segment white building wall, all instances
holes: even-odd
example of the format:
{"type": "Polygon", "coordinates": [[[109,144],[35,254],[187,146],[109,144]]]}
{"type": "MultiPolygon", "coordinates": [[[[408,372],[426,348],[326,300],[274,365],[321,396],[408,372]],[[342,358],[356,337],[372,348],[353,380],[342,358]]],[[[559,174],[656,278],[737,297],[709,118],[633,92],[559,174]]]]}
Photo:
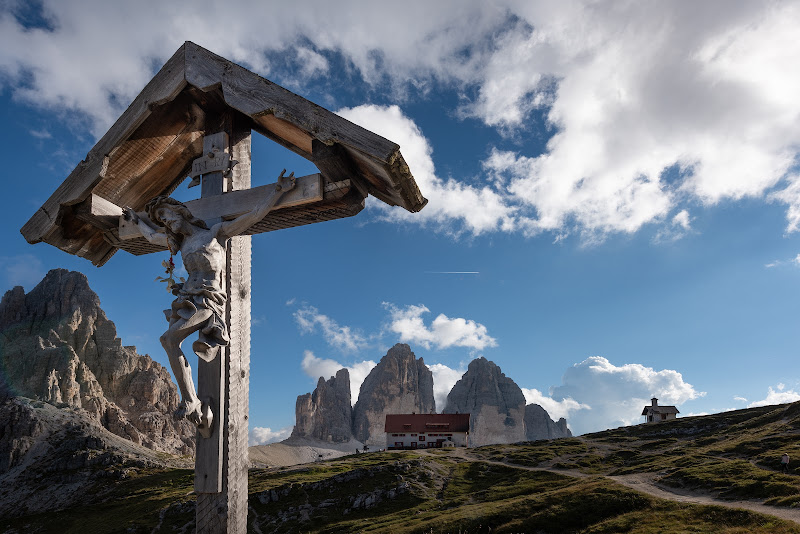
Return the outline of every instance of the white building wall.
{"type": "Polygon", "coordinates": [[[386,433],[386,448],[432,448],[437,447],[438,440],[449,441],[455,446],[468,447],[468,434],[465,432],[444,432],[422,433],[410,433],[386,433]]]}

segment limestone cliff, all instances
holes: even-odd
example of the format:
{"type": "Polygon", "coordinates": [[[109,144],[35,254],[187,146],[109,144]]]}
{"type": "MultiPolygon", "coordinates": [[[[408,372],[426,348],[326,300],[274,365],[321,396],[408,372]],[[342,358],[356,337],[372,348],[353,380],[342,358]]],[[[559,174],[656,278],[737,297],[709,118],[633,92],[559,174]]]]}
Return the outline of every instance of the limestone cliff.
{"type": "Polygon", "coordinates": [[[194,451],[195,430],[186,420],[175,421],[172,416],[178,405],[179,396],[167,370],[148,356],[136,354],[135,347],[123,347],[116,335],[116,328],[101,309],[98,297],[90,288],[84,274],[57,269],[49,272],[43,280],[26,295],[22,287],[16,287],[6,293],[0,302],[0,366],[5,372],[0,374],[0,397],[20,396],[43,401],[57,407],[80,410],[113,433],[149,448],[177,454],[190,454],[194,451]]]}
{"type": "Polygon", "coordinates": [[[530,441],[571,437],[572,433],[567,426],[567,422],[564,418],[560,418],[558,422],[554,422],[544,408],[537,404],[530,404],[525,407],[525,415],[524,417],[526,440],[530,441]]]}
{"type": "Polygon", "coordinates": [[[316,388],[313,392],[298,396],[296,403],[296,424],[292,432],[292,437],[305,437],[329,442],[340,443],[347,442],[352,439],[351,423],[352,419],[352,412],[349,373],[347,369],[340,369],[335,376],[326,381],[323,377],[320,377],[316,388]]]}
{"type": "Polygon", "coordinates": [[[524,423],[525,409],[525,399],[521,390],[513,380],[505,376],[497,365],[481,357],[470,362],[467,371],[453,387],[447,398],[447,405],[442,413],[470,413],[470,432],[469,441],[471,447],[498,443],[512,443],[526,440],[524,423]]]}
{"type": "Polygon", "coordinates": [[[433,377],[422,358],[417,359],[407,344],[395,344],[371,371],[362,384],[357,402],[353,410],[353,434],[356,439],[372,447],[384,447],[386,442],[384,427],[386,414],[417,413],[435,413],[436,409],[433,393],[433,377]]]}

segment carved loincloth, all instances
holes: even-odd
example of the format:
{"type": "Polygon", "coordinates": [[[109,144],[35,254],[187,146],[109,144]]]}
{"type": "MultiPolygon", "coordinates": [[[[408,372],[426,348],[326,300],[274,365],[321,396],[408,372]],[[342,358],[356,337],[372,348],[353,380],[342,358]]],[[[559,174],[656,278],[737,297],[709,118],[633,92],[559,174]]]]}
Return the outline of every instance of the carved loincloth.
{"type": "Polygon", "coordinates": [[[199,308],[211,309],[212,314],[199,330],[198,335],[198,340],[193,343],[192,348],[199,357],[208,362],[212,361],[218,352],[220,346],[227,346],[230,340],[224,319],[226,296],[224,292],[209,286],[187,290],[185,286],[179,292],[177,297],[173,302],[170,310],[164,310],[170,325],[180,319],[188,320],[196,313],[199,308]]]}

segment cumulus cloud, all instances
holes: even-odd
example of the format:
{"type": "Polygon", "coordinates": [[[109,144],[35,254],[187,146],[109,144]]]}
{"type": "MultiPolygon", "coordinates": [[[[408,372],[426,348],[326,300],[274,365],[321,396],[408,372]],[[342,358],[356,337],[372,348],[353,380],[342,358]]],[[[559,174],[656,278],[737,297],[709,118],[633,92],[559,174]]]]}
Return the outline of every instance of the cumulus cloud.
{"type": "Polygon", "coordinates": [[[796,29],[800,21],[800,5],[790,2],[644,2],[628,2],[609,5],[592,2],[532,2],[521,0],[443,2],[410,1],[392,14],[392,26],[404,31],[387,31],[385,8],[379,3],[310,1],[303,10],[294,5],[246,0],[225,6],[226,32],[217,31],[222,8],[211,4],[147,0],[123,5],[97,0],[70,2],[44,0],[40,3],[6,2],[0,5],[0,83],[18,101],[85,117],[96,135],[103,132],[176,48],[187,38],[264,75],[288,81],[296,91],[361,83],[396,101],[450,89],[459,93],[460,104],[449,112],[479,121],[513,138],[515,149],[497,148],[484,160],[485,177],[441,177],[433,166],[432,147],[417,126],[396,106],[362,106],[341,110],[344,115],[399,143],[430,204],[415,218],[393,209],[390,217],[422,222],[475,235],[497,231],[550,232],[560,237],[576,232],[593,241],[614,232],[631,233],[653,223],[677,228],[686,221],[686,205],[710,204],[756,196],[787,205],[787,232],[800,230],[800,189],[797,162],[800,139],[800,73],[790,67],[800,55],[796,29]]]}
{"type": "Polygon", "coordinates": [[[705,395],[686,382],[678,371],[665,369],[659,371],[637,364],[624,364],[617,367],[604,357],[593,356],[567,369],[563,376],[561,385],[550,388],[550,395],[546,396],[534,389],[523,389],[527,401],[542,405],[554,418],[566,416],[570,427],[575,434],[582,434],[641,422],[641,413],[644,406],[650,404],[651,397],[656,396],[663,405],[680,405],[685,402],[705,395]]]}
{"type": "Polygon", "coordinates": [[[264,445],[284,440],[290,436],[293,427],[288,427],[274,431],[268,427],[253,427],[249,433],[249,446],[264,445]]]}
{"type": "MultiPolygon", "coordinates": [[[[471,113],[488,123],[521,128],[533,99],[551,100],[546,118],[556,130],[543,155],[529,156],[497,150],[486,162],[487,168],[509,179],[509,191],[536,211],[528,231],[561,230],[574,221],[583,233],[634,232],[649,222],[664,221],[685,195],[711,205],[722,200],[762,195],[788,175],[794,161],[800,128],[795,118],[800,112],[800,102],[791,102],[786,92],[800,88],[800,76],[783,68],[800,52],[800,44],[790,36],[800,16],[796,4],[764,6],[740,3],[722,14],[710,4],[698,12],[686,3],[633,3],[611,9],[596,4],[562,3],[557,7],[531,4],[522,18],[531,24],[505,37],[492,59],[514,63],[503,68],[530,74],[495,92],[484,91],[471,113]],[[543,80],[558,79],[555,90],[543,80]],[[518,96],[509,102],[508,91],[518,96]]],[[[796,207],[796,198],[787,193],[775,198],[796,207]]],[[[489,68],[484,87],[495,87],[489,68]]]]}
{"type": "Polygon", "coordinates": [[[311,378],[316,381],[321,377],[327,380],[335,375],[340,369],[344,368],[348,370],[350,379],[351,401],[353,405],[357,402],[361,385],[366,377],[372,369],[376,366],[376,362],[369,360],[360,361],[348,366],[331,359],[317,358],[312,351],[306,350],[302,359],[301,366],[304,372],[311,378]]]}
{"type": "Polygon", "coordinates": [[[390,314],[389,330],[398,334],[401,342],[417,343],[426,348],[434,346],[439,349],[443,349],[451,347],[465,347],[475,350],[482,350],[487,347],[497,346],[496,339],[488,335],[487,327],[472,320],[461,318],[450,318],[443,314],[438,315],[429,326],[425,325],[422,315],[431,312],[425,305],[410,305],[403,308],[399,308],[390,303],[382,303],[390,314]]]}
{"type": "Polygon", "coordinates": [[[570,422],[571,414],[579,410],[591,410],[591,406],[576,401],[570,397],[559,400],[556,400],[534,388],[521,388],[526,400],[526,404],[537,404],[543,407],[548,413],[551,419],[555,421],[563,417],[568,420],[570,428],[574,427],[570,422]]]}
{"type": "Polygon", "coordinates": [[[318,327],[321,331],[324,338],[330,345],[344,351],[354,352],[368,345],[366,338],[361,334],[346,326],[341,326],[334,320],[323,314],[319,313],[318,309],[312,306],[305,306],[294,312],[294,317],[302,333],[314,333],[318,327]]]}
{"type": "Polygon", "coordinates": [[[463,78],[479,59],[462,53],[474,46],[476,34],[486,40],[507,15],[503,11],[479,3],[459,5],[457,11],[446,2],[411,1],[392,14],[392,27],[403,28],[402,32],[374,30],[386,27],[385,6],[353,0],[335,4],[312,0],[301,10],[296,5],[244,0],[221,7],[205,2],[143,0],[135,4],[119,6],[100,0],[84,0],[66,3],[55,0],[45,0],[33,6],[15,2],[0,3],[0,83],[12,86],[16,98],[51,109],[76,111],[87,115],[96,134],[103,132],[142,88],[156,70],[186,40],[195,40],[198,44],[267,76],[278,70],[296,83],[319,78],[332,72],[326,53],[340,54],[346,68],[344,74],[354,74],[372,85],[388,79],[397,86],[406,85],[411,78],[421,87],[436,77],[463,78]],[[219,31],[218,20],[226,19],[226,31],[219,31]],[[474,33],[462,32],[463,24],[469,24],[474,33]]]}
{"type": "Polygon", "coordinates": [[[447,402],[447,397],[452,388],[455,384],[463,375],[467,371],[462,365],[457,370],[445,365],[436,363],[428,366],[433,376],[433,383],[434,397],[436,405],[436,409],[438,413],[442,412],[446,406],[447,402]]]}
{"type": "Polygon", "coordinates": [[[767,398],[750,403],[747,407],[755,407],[772,405],[796,402],[800,400],[800,393],[790,389],[786,389],[785,384],[779,383],[774,389],[771,385],[768,389],[767,398]]]}
{"type": "Polygon", "coordinates": [[[447,230],[453,233],[467,232],[473,235],[494,231],[514,231],[518,225],[517,209],[511,203],[511,199],[492,185],[470,185],[452,178],[443,179],[437,176],[432,159],[432,147],[413,120],[403,114],[398,106],[363,105],[358,107],[341,109],[336,112],[351,121],[394,141],[400,145],[404,159],[413,171],[414,177],[422,193],[428,200],[428,204],[422,212],[412,214],[401,208],[391,207],[379,202],[372,202],[368,205],[374,210],[382,212],[385,220],[421,223],[434,223],[434,228],[447,230]]]}

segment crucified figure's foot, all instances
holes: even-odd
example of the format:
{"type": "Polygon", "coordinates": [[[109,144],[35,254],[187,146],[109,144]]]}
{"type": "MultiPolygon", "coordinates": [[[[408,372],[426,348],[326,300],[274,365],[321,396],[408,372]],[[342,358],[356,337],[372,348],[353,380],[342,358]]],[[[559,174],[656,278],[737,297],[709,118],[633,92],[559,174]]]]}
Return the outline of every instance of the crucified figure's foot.
{"type": "Polygon", "coordinates": [[[178,409],[175,413],[175,418],[180,418],[184,417],[198,428],[198,432],[205,438],[210,437],[212,431],[213,415],[208,403],[203,403],[198,399],[191,401],[181,401],[178,409]]]}

